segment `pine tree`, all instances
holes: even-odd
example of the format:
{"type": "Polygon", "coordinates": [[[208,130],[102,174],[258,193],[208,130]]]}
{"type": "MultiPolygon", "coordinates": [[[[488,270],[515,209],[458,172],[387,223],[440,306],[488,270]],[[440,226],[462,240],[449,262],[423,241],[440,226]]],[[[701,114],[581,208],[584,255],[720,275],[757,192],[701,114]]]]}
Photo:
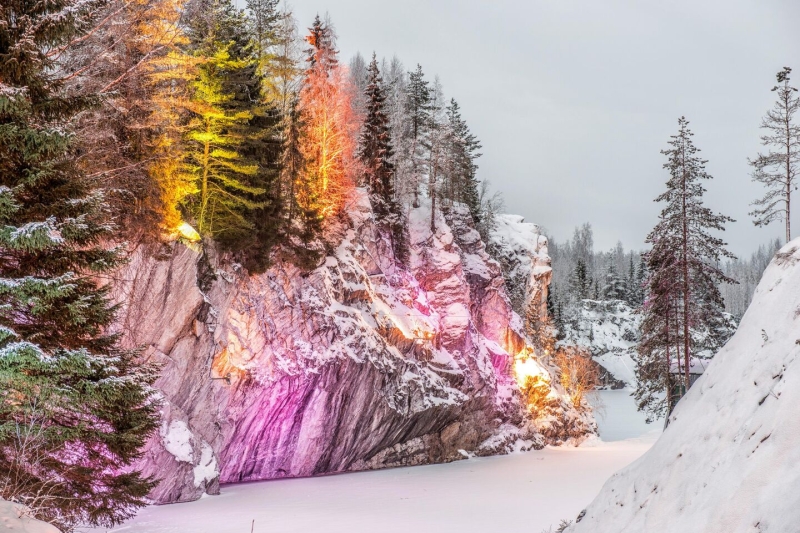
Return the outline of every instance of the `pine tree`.
{"type": "Polygon", "coordinates": [[[135,31],[141,35],[139,53],[147,55],[150,50],[161,48],[161,53],[148,56],[141,67],[144,77],[144,94],[141,100],[135,99],[130,103],[141,102],[143,117],[140,129],[143,133],[137,152],[139,160],[143,161],[150,179],[159,187],[162,219],[162,230],[167,234],[176,234],[184,222],[181,208],[188,197],[196,192],[195,180],[185,166],[185,147],[186,124],[191,103],[191,82],[197,75],[198,59],[185,51],[188,41],[181,23],[181,16],[184,10],[184,1],[163,0],[158,2],[156,10],[152,13],[154,20],[147,18],[141,21],[135,31]]]}
{"type": "MultiPolygon", "coordinates": [[[[697,350],[692,331],[708,331],[716,327],[721,319],[724,307],[718,287],[720,283],[732,282],[717,266],[721,257],[734,257],[724,248],[725,242],[711,235],[709,231],[722,231],[726,222],[733,221],[729,217],[714,213],[703,205],[704,190],[700,180],[712,179],[705,170],[706,161],[699,157],[686,118],[680,117],[678,134],[672,137],[669,149],[662,152],[668,159],[664,166],[670,173],[666,191],[655,200],[665,203],[658,223],[646,240],[654,247],[646,255],[649,269],[648,296],[644,309],[643,341],[639,345],[639,365],[645,368],[654,364],[662,370],[669,368],[674,359],[684,371],[683,387],[689,384],[689,364],[692,356],[697,350]]],[[[653,412],[661,408],[658,400],[652,397],[654,392],[667,378],[663,376],[654,376],[649,372],[643,372],[638,398],[641,406],[653,412]]]]}
{"type": "Polygon", "coordinates": [[[578,259],[570,281],[570,289],[573,296],[578,300],[588,299],[590,297],[591,283],[589,279],[585,262],[582,259],[578,259]]]}
{"type": "Polygon", "coordinates": [[[679,360],[680,334],[675,316],[679,297],[673,276],[675,257],[670,249],[671,239],[665,238],[654,241],[652,250],[642,256],[642,261],[646,260],[652,273],[647,279],[647,295],[640,310],[642,316],[641,337],[637,346],[636,365],[636,388],[634,395],[638,409],[646,414],[648,423],[665,416],[673,404],[670,370],[673,362],[679,360]]]}
{"type": "Polygon", "coordinates": [[[629,256],[629,262],[627,275],[625,283],[625,300],[631,307],[635,307],[639,305],[636,294],[636,276],[633,252],[631,252],[629,256]]]}
{"type": "Polygon", "coordinates": [[[387,215],[394,201],[393,181],[392,176],[395,169],[390,161],[393,154],[387,118],[384,109],[385,98],[383,90],[382,81],[375,54],[367,69],[367,85],[365,89],[366,103],[366,115],[360,138],[358,155],[362,162],[364,171],[363,183],[376,198],[376,213],[382,216],[387,215]]]}
{"type": "Polygon", "coordinates": [[[646,288],[648,272],[645,256],[641,254],[639,265],[636,272],[635,297],[636,306],[640,306],[644,303],[646,288]]]}
{"type": "Polygon", "coordinates": [[[137,353],[118,349],[117,336],[108,332],[116,309],[109,301],[109,285],[99,285],[96,276],[110,272],[122,263],[121,249],[109,246],[116,230],[102,189],[75,166],[74,137],[65,126],[80,112],[98,103],[96,95],[71,96],[64,94],[51,51],[63,47],[92,29],[101,2],[64,0],[59,2],[32,3],[24,0],[6,0],[0,8],[0,259],[0,497],[30,505],[35,516],[69,529],[78,524],[109,526],[119,523],[141,506],[154,481],[129,468],[158,422],[151,385],[155,376],[152,368],[137,365],[137,353]]]}
{"type": "Polygon", "coordinates": [[[445,114],[445,107],[443,90],[439,78],[436,76],[431,94],[429,128],[427,140],[420,145],[427,149],[428,158],[426,164],[428,179],[428,196],[431,200],[430,215],[430,231],[435,234],[435,216],[437,208],[437,199],[440,195],[439,190],[439,183],[441,178],[446,171],[448,163],[446,150],[451,134],[445,114]]]}
{"type": "Polygon", "coordinates": [[[277,44],[279,37],[279,29],[282,16],[278,8],[279,0],[246,0],[249,18],[249,32],[254,44],[254,53],[260,63],[260,70],[264,72],[269,70],[268,64],[272,62],[274,58],[273,48],[277,44]]]}
{"type": "Polygon", "coordinates": [[[358,155],[361,161],[364,172],[363,182],[370,191],[374,211],[379,220],[388,224],[396,252],[400,258],[405,258],[406,251],[403,220],[400,207],[395,198],[394,183],[394,167],[391,161],[393,153],[388,120],[384,110],[385,100],[383,85],[375,53],[367,69],[367,85],[365,89],[366,115],[360,138],[358,155]]]}
{"type": "Polygon", "coordinates": [[[770,151],[758,155],[756,159],[748,161],[753,168],[752,180],[761,183],[768,189],[762,198],[752,203],[757,208],[751,213],[756,226],[765,226],[776,220],[785,222],[786,242],[791,241],[791,194],[796,188],[797,174],[800,163],[800,126],[795,121],[795,115],[800,108],[800,99],[797,95],[797,89],[789,85],[791,69],[786,66],[777,76],[778,85],[771,90],[779,95],[775,104],[762,121],[761,128],[769,132],[761,137],[762,145],[772,147],[770,151]]]}
{"type": "Polygon", "coordinates": [[[260,94],[256,61],[249,48],[251,43],[245,31],[245,21],[229,0],[199,0],[192,5],[189,34],[194,55],[199,58],[197,78],[192,82],[193,94],[190,108],[192,115],[186,134],[187,171],[194,177],[197,191],[189,205],[201,235],[212,236],[227,248],[234,248],[255,229],[254,212],[269,205],[267,188],[274,175],[265,168],[270,163],[258,159],[269,151],[265,113],[259,106],[260,94]]]}
{"type": "Polygon", "coordinates": [[[624,279],[618,274],[615,263],[611,262],[606,274],[601,294],[604,300],[624,300],[627,293],[624,279]]]}
{"type": "Polygon", "coordinates": [[[419,207],[418,194],[431,146],[430,134],[433,120],[432,115],[433,95],[428,81],[424,79],[424,75],[421,67],[418,63],[416,70],[409,73],[406,88],[406,113],[408,117],[408,152],[407,156],[410,162],[411,168],[408,176],[411,182],[408,186],[414,196],[414,207],[419,207]]]}
{"type": "Polygon", "coordinates": [[[477,151],[482,147],[475,135],[471,133],[466,122],[461,116],[460,105],[452,98],[446,109],[449,136],[446,151],[447,160],[444,191],[447,198],[463,203],[468,207],[473,220],[476,225],[480,223],[481,215],[479,184],[476,175],[477,167],[476,160],[481,154],[477,151]]]}

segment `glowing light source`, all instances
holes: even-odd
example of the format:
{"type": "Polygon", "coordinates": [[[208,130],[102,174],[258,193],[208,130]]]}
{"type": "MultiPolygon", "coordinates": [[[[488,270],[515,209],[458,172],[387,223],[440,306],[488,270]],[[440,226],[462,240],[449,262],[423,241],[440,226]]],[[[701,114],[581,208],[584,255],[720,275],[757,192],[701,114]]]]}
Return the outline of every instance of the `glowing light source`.
{"type": "Polygon", "coordinates": [[[524,387],[530,378],[546,380],[548,377],[544,370],[537,360],[534,351],[530,346],[527,346],[514,357],[514,374],[520,387],[524,387]]]}
{"type": "Polygon", "coordinates": [[[199,234],[192,226],[185,222],[182,222],[176,229],[179,235],[183,238],[190,242],[198,242],[202,239],[199,234]]]}

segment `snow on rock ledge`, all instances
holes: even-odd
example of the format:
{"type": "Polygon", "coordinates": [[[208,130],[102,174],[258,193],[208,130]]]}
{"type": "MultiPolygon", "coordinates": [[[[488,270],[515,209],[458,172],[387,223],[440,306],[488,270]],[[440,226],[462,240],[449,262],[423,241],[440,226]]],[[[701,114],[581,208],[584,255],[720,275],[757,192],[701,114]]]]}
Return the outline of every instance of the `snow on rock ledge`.
{"type": "Polygon", "coordinates": [[[800,483],[800,333],[800,242],[799,238],[784,246],[766,270],[736,334],[714,358],[705,373],[673,412],[670,425],[651,450],[634,463],[613,476],[587,510],[580,522],[568,529],[568,533],[638,533],[648,531],[663,533],[751,532],[778,533],[799,531],[800,511],[794,496],[800,483]]]}
{"type": "MultiPolygon", "coordinates": [[[[346,210],[349,220],[332,229],[333,252],[313,272],[303,272],[284,262],[255,277],[211,255],[208,259],[178,243],[136,250],[114,289],[122,308],[118,325],[128,346],[144,346],[149,359],[164,365],[157,385],[164,397],[161,430],[151,439],[140,467],[162,481],[150,496],[157,503],[194,500],[204,493],[215,494],[222,483],[291,477],[458,460],[468,453],[501,453],[511,450],[510,441],[500,446],[491,437],[512,427],[538,447],[582,434],[592,425],[566,405],[543,420],[533,420],[522,407],[512,374],[513,356],[525,346],[519,317],[510,307],[500,266],[489,257],[465,210],[456,208],[436,213],[434,233],[430,229],[430,208],[425,205],[408,212],[410,252],[406,266],[396,261],[387,232],[376,224],[367,195],[357,190],[346,210]]],[[[540,246],[526,253],[546,256],[540,246]]]]}
{"type": "Polygon", "coordinates": [[[490,237],[493,255],[500,261],[510,301],[514,310],[521,315],[525,315],[525,308],[532,298],[536,298],[541,306],[541,314],[546,312],[547,292],[552,275],[551,260],[548,254],[548,241],[537,225],[524,222],[523,216],[504,214],[496,216],[496,223],[490,237]]]}

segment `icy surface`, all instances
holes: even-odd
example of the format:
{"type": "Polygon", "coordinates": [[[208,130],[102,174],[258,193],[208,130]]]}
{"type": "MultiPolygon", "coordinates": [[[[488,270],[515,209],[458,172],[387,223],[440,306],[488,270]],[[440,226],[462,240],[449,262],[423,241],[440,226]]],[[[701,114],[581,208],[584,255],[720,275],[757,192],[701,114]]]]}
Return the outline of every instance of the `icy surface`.
{"type": "Polygon", "coordinates": [[[647,425],[645,421],[645,415],[637,410],[630,390],[602,390],[590,395],[589,400],[593,407],[600,437],[604,442],[612,442],[634,438],[653,431],[660,432],[663,427],[663,420],[659,420],[647,425]]]}
{"type": "Polygon", "coordinates": [[[0,533],[59,533],[59,530],[52,525],[32,519],[25,514],[25,508],[19,505],[8,502],[4,500],[0,500],[0,533]]]}
{"type": "Polygon", "coordinates": [[[223,486],[220,496],[204,498],[196,502],[146,508],[136,519],[109,531],[131,533],[239,533],[252,531],[256,533],[305,533],[311,531],[342,533],[378,531],[385,533],[431,532],[448,533],[481,533],[505,531],[525,531],[536,533],[558,525],[561,519],[576,516],[612,473],[637,458],[653,444],[658,432],[638,438],[608,443],[595,440],[577,448],[567,446],[495,457],[475,458],[450,464],[423,466],[324,477],[263,482],[223,486]]]}
{"type": "Polygon", "coordinates": [[[569,533],[636,533],[650,531],[662,533],[748,532],[759,533],[785,533],[798,531],[800,512],[795,495],[800,482],[800,415],[800,366],[797,361],[800,344],[800,240],[795,239],[781,250],[766,271],[736,334],[714,358],[706,371],[674,410],[669,427],[646,455],[610,479],[588,509],[586,515],[569,533]]]}

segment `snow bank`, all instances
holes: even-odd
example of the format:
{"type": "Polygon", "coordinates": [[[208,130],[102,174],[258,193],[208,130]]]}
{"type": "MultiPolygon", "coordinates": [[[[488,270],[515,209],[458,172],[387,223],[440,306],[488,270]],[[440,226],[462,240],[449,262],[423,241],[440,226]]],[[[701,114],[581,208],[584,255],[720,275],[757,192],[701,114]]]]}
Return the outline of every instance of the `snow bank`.
{"type": "Polygon", "coordinates": [[[25,507],[4,500],[0,500],[0,533],[12,533],[16,532],[23,533],[59,533],[58,529],[51,525],[31,518],[25,514],[25,507]]]}
{"type": "Polygon", "coordinates": [[[566,531],[570,533],[637,533],[650,531],[662,533],[754,532],[765,533],[786,533],[800,530],[800,509],[794,496],[800,480],[800,365],[796,360],[800,350],[800,244],[800,238],[785,246],[768,267],[736,334],[714,358],[705,373],[673,412],[669,427],[648,453],[610,479],[579,522],[566,531]]]}

